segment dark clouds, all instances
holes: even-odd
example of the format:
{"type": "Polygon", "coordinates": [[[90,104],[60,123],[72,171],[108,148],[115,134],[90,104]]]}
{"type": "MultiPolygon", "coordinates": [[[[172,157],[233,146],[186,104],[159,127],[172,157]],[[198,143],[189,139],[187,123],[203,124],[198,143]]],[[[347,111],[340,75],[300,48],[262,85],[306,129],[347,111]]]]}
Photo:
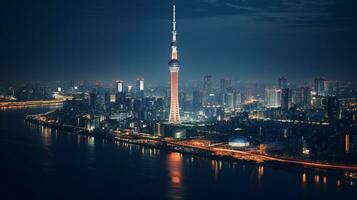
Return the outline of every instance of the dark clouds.
{"type": "Polygon", "coordinates": [[[349,29],[356,21],[356,16],[354,12],[354,9],[357,5],[356,1],[352,0],[275,0],[203,0],[201,1],[209,5],[209,9],[215,9],[220,8],[225,11],[223,13],[217,12],[217,15],[229,14],[234,15],[249,15],[258,20],[261,20],[275,22],[279,22],[292,25],[329,25],[333,26],[340,25],[347,25],[349,29]]]}
{"type": "MultiPolygon", "coordinates": [[[[283,75],[296,79],[318,75],[342,79],[352,79],[356,71],[356,15],[354,11],[356,4],[354,0],[176,0],[178,17],[179,54],[183,65],[181,77],[187,79],[197,78],[207,73],[212,73],[218,76],[231,76],[238,79],[273,79],[278,76],[283,75]]],[[[29,1],[25,0],[2,0],[0,4],[0,53],[1,79],[32,78],[41,79],[45,78],[54,79],[75,78],[108,79],[141,76],[154,80],[166,73],[169,54],[171,5],[173,1],[161,0],[76,0],[29,1]]]]}

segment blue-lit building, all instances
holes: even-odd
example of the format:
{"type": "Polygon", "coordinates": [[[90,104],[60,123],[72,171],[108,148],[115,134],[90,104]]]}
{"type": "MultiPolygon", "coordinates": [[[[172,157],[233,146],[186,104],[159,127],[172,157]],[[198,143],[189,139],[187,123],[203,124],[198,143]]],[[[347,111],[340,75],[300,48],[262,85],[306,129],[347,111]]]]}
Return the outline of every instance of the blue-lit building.
{"type": "Polygon", "coordinates": [[[235,136],[234,136],[230,138],[229,139],[228,145],[231,147],[237,148],[241,148],[248,147],[250,144],[247,138],[243,136],[239,135],[235,136]]]}

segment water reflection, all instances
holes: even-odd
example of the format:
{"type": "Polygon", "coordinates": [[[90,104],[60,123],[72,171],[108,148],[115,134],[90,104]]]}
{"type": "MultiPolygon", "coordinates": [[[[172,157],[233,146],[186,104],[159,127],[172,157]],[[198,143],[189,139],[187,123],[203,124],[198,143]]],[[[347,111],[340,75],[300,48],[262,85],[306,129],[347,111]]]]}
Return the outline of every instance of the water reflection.
{"type": "Polygon", "coordinates": [[[141,153],[142,157],[147,158],[157,158],[160,154],[159,155],[160,151],[160,150],[153,148],[143,147],[139,147],[139,146],[137,147],[141,148],[141,153]]]}
{"type": "Polygon", "coordinates": [[[315,175],[314,178],[315,184],[319,184],[320,179],[319,175],[315,175]]]}
{"type": "Polygon", "coordinates": [[[306,184],[306,180],[307,182],[306,177],[306,173],[303,173],[302,176],[302,185],[305,186],[306,184]]]}
{"type": "Polygon", "coordinates": [[[87,137],[87,142],[89,147],[94,147],[95,143],[95,141],[94,137],[87,137]]]}
{"type": "Polygon", "coordinates": [[[170,181],[169,190],[169,194],[172,199],[181,199],[183,198],[183,194],[182,175],[182,153],[172,152],[168,154],[167,159],[167,168],[169,173],[170,181]]]}
{"type": "Polygon", "coordinates": [[[88,165],[88,169],[94,170],[95,168],[94,163],[95,165],[95,138],[93,137],[87,137],[88,151],[88,159],[89,163],[88,165]]]}
{"type": "Polygon", "coordinates": [[[258,167],[258,182],[260,183],[264,174],[264,165],[263,167],[262,165],[258,167]]]}
{"type": "Polygon", "coordinates": [[[24,123],[26,128],[28,128],[32,131],[35,131],[36,130],[38,126],[32,123],[25,121],[24,123]]]}
{"type": "Polygon", "coordinates": [[[76,138],[77,142],[77,145],[80,145],[81,141],[81,136],[79,135],[77,135],[77,140],[76,138]]]}
{"type": "Polygon", "coordinates": [[[350,136],[351,135],[347,134],[345,136],[345,152],[347,155],[350,151],[350,136]]]}
{"type": "MultiPolygon", "coordinates": [[[[101,196],[113,196],[125,193],[125,189],[130,188],[133,192],[140,190],[137,196],[130,194],[135,199],[171,199],[225,199],[250,198],[254,197],[254,192],[262,194],[263,198],[290,199],[312,199],[316,198],[327,199],[343,199],[356,195],[356,182],[352,182],[341,177],[336,177],[332,174],[325,175],[324,171],[320,173],[320,183],[314,183],[315,173],[309,170],[304,174],[292,169],[285,170],[268,166],[262,167],[251,165],[245,162],[223,163],[222,170],[218,170],[219,176],[217,180],[212,180],[214,175],[211,160],[189,155],[182,156],[177,153],[169,153],[161,150],[161,155],[156,159],[147,159],[140,155],[142,149],[135,145],[118,142],[112,153],[111,145],[106,145],[102,148],[101,141],[87,136],[79,136],[59,131],[57,141],[55,130],[46,130],[27,122],[26,127],[18,126],[23,124],[24,113],[17,114],[14,122],[9,121],[8,114],[2,116],[1,123],[7,125],[1,139],[6,139],[0,147],[0,152],[14,151],[14,155],[20,155],[14,159],[10,155],[3,155],[8,162],[1,165],[9,166],[10,171],[2,170],[4,174],[10,174],[8,180],[26,185],[27,190],[36,191],[41,187],[46,194],[44,196],[58,195],[67,196],[73,195],[74,187],[77,195],[87,199],[101,196]],[[88,169],[88,154],[95,160],[95,166],[100,166],[93,171],[88,169]],[[257,181],[259,176],[265,183],[258,185],[257,181]],[[154,176],[159,178],[149,182],[149,177],[154,176]],[[47,153],[45,144],[49,145],[51,151],[47,153]],[[38,181],[30,179],[37,176],[42,178],[38,181]],[[31,159],[25,169],[22,164],[31,159]],[[7,129],[16,136],[6,134],[7,129]],[[74,155],[68,156],[63,156],[63,152],[74,155]],[[26,144],[14,143],[13,139],[26,144]],[[133,152],[129,160],[129,149],[133,152]],[[301,182],[309,187],[302,188],[301,182]],[[95,189],[88,192],[88,186],[95,189]],[[154,171],[144,171],[148,167],[154,171]],[[155,183],[155,186],[147,187],[151,183],[155,183]],[[143,172],[147,172],[148,176],[143,176],[143,172]],[[91,181],[88,183],[88,174],[91,181]],[[20,149],[16,144],[22,145],[20,149]],[[99,159],[99,154],[104,156],[99,159]],[[326,175],[326,185],[324,184],[326,175]]],[[[353,151],[353,135],[350,133],[350,155],[353,151]]],[[[145,148],[144,153],[150,155],[150,150],[145,148]]],[[[344,146],[341,142],[341,152],[344,146]]],[[[18,191],[17,187],[12,191],[18,191]]]]}
{"type": "Polygon", "coordinates": [[[42,139],[43,144],[46,148],[46,150],[50,150],[47,148],[50,146],[51,140],[51,135],[52,129],[45,126],[39,126],[41,135],[42,136],[41,140],[42,139]]]}
{"type": "Polygon", "coordinates": [[[211,161],[211,166],[214,172],[215,178],[217,178],[218,174],[218,172],[221,168],[222,166],[220,161],[212,160],[211,161]]]}

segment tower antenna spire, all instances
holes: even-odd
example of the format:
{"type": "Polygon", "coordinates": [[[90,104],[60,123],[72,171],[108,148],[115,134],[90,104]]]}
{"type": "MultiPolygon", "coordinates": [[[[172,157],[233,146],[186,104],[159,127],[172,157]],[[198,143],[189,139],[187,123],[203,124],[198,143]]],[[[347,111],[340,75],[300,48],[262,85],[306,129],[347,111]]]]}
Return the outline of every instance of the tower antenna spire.
{"type": "Polygon", "coordinates": [[[174,23],[176,21],[175,18],[176,20],[175,15],[175,5],[173,5],[173,19],[174,23]]]}
{"type": "Polygon", "coordinates": [[[173,37],[173,42],[177,41],[176,40],[176,16],[175,5],[173,5],[173,22],[172,20],[173,26],[173,33],[172,31],[173,37]]]}

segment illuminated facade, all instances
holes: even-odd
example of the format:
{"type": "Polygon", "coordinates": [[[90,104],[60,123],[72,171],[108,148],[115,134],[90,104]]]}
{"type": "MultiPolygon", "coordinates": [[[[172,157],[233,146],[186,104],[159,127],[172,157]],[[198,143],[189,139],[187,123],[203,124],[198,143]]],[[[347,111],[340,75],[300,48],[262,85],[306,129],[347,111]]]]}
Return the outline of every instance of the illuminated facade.
{"type": "Polygon", "coordinates": [[[179,123],[180,121],[179,107],[178,88],[178,75],[180,64],[178,60],[177,49],[176,34],[176,30],[175,9],[175,4],[173,7],[173,27],[172,36],[171,49],[172,47],[171,59],[169,63],[168,63],[170,71],[171,89],[171,101],[170,106],[169,123],[179,123]]]}
{"type": "Polygon", "coordinates": [[[265,89],[265,99],[266,107],[271,108],[277,108],[281,106],[281,90],[279,89],[265,89]]]}
{"type": "Polygon", "coordinates": [[[118,80],[115,82],[116,92],[121,92],[119,93],[123,92],[123,86],[124,82],[122,80],[118,80]]]}
{"type": "Polygon", "coordinates": [[[136,83],[136,94],[138,98],[144,98],[144,78],[137,78],[136,83]]]}
{"type": "Polygon", "coordinates": [[[138,91],[144,91],[144,78],[137,78],[136,85],[137,88],[135,89],[138,91]]]}
{"type": "Polygon", "coordinates": [[[228,145],[232,147],[248,147],[250,144],[246,137],[242,136],[233,136],[235,137],[231,137],[229,140],[228,145]]]}

